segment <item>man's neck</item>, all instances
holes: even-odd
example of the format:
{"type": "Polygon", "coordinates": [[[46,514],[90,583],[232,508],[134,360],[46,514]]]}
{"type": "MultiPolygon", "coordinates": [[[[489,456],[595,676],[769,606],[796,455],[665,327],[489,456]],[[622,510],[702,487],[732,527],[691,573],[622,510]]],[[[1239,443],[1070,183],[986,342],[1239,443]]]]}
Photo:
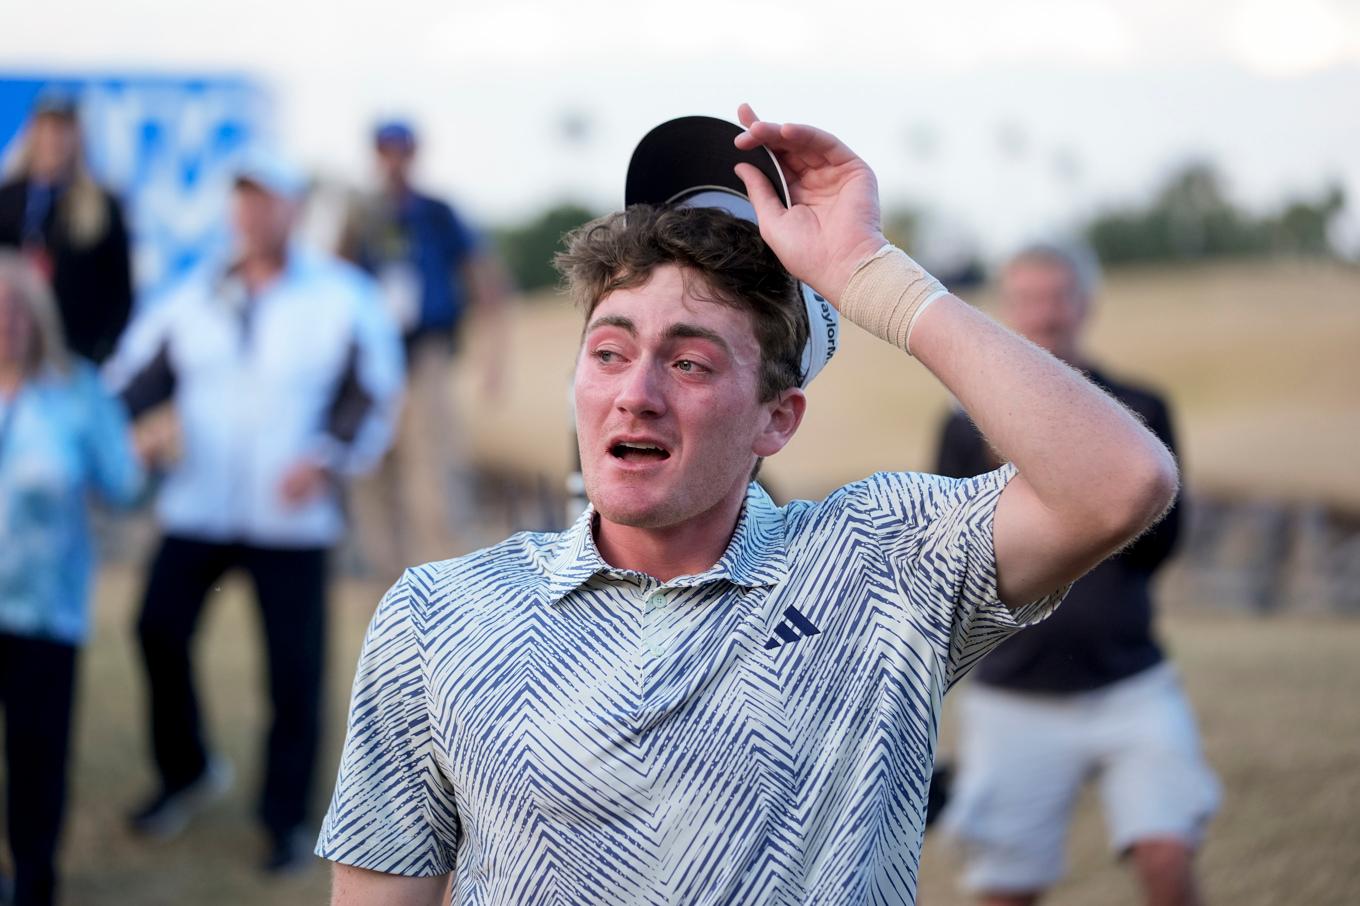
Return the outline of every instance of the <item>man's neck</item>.
{"type": "Polygon", "coordinates": [[[0,367],[0,398],[9,399],[17,393],[25,378],[25,371],[19,363],[2,363],[0,367]]]}
{"type": "Polygon", "coordinates": [[[285,255],[282,249],[275,254],[252,254],[242,258],[237,264],[236,271],[242,281],[251,292],[257,292],[277,278],[283,270],[285,255]]]}
{"type": "Polygon", "coordinates": [[[35,167],[28,172],[29,182],[45,187],[53,188],[65,185],[71,179],[71,167],[50,169],[35,167]]]}
{"type": "Polygon", "coordinates": [[[731,541],[746,496],[746,486],[742,485],[737,493],[730,494],[713,508],[679,524],[660,528],[644,528],[612,522],[599,515],[594,529],[597,548],[605,561],[615,568],[638,571],[664,582],[680,576],[699,574],[709,569],[721,559],[731,541]]]}

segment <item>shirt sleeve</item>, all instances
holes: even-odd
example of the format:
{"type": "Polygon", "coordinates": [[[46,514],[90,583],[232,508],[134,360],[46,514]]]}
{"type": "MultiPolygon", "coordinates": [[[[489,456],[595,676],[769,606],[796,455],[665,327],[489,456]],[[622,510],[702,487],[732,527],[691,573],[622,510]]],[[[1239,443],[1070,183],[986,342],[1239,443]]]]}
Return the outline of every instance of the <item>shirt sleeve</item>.
{"type": "Polygon", "coordinates": [[[354,680],[348,727],[334,794],[315,850],[319,856],[351,866],[405,876],[439,876],[454,870],[461,831],[453,790],[438,765],[434,748],[423,663],[411,616],[416,594],[406,575],[383,598],[368,629],[354,680]]]}
{"type": "Polygon", "coordinates": [[[878,513],[876,520],[880,541],[913,617],[920,619],[944,667],[945,689],[961,679],[985,654],[1018,629],[1035,624],[1049,615],[1066,595],[1067,587],[1013,610],[999,600],[993,529],[996,507],[1002,491],[1017,471],[1008,463],[997,470],[966,480],[913,473],[881,473],[861,486],[878,513]]]}
{"type": "Polygon", "coordinates": [[[358,475],[369,471],[380,462],[395,434],[405,382],[403,349],[397,327],[384,308],[375,287],[364,277],[354,300],[353,334],[342,373],[337,375],[334,392],[314,452],[322,462],[341,475],[358,475]]]}
{"type": "Polygon", "coordinates": [[[172,332],[180,304],[179,297],[175,297],[136,317],[123,333],[114,353],[102,366],[102,375],[107,386],[122,399],[131,417],[135,419],[148,410],[170,399],[173,395],[176,383],[170,345],[172,332]]]}
{"type": "Polygon", "coordinates": [[[129,506],[135,503],[144,485],[145,475],[133,449],[127,413],[121,401],[110,396],[92,369],[85,367],[76,377],[84,410],[84,456],[92,486],[105,501],[116,506],[129,506]]]}

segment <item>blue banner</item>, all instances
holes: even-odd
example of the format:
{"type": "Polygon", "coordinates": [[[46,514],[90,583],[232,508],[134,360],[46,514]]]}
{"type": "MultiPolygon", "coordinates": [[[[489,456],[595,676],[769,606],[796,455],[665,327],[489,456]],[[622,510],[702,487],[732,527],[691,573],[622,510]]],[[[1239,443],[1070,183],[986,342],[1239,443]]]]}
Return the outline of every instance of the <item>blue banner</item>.
{"type": "Polygon", "coordinates": [[[0,75],[0,153],[6,161],[13,155],[34,101],[45,88],[58,89],[78,97],[87,158],[98,179],[121,197],[126,207],[133,244],[133,263],[139,307],[149,303],[207,257],[221,252],[229,238],[225,209],[235,162],[251,144],[268,139],[269,101],[263,90],[248,79],[229,77],[201,78],[168,76],[79,76],[36,74],[0,75]]]}

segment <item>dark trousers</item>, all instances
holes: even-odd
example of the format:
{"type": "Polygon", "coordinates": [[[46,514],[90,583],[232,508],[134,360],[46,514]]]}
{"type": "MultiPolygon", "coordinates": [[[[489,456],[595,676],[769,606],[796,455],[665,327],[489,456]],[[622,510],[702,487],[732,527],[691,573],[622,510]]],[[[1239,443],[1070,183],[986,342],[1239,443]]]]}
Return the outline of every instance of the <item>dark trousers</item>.
{"type": "Polygon", "coordinates": [[[251,578],[258,599],[265,639],[272,713],[265,756],[265,774],[259,814],[267,830],[279,836],[301,826],[306,819],[317,754],[325,627],[326,550],[322,549],[284,549],[204,542],[168,535],[163,541],[151,568],[138,630],[149,685],[152,749],[164,791],[174,793],[195,781],[204,771],[208,758],[194,686],[190,644],[209,590],[229,568],[242,568],[251,578]]]}
{"type": "Polygon", "coordinates": [[[56,882],[55,858],[65,806],[68,758],[77,648],[68,644],[0,633],[0,701],[5,717],[5,747],[7,786],[7,829],[15,872],[15,905],[20,906],[46,906],[54,901],[56,882]]]}

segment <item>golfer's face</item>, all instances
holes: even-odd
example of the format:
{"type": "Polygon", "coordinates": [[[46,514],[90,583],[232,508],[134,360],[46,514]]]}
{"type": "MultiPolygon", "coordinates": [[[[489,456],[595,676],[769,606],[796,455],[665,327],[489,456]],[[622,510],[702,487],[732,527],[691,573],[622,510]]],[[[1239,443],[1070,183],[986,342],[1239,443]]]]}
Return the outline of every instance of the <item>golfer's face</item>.
{"type": "Polygon", "coordinates": [[[708,512],[746,484],[761,446],[760,433],[769,417],[757,394],[760,353],[749,313],[700,298],[705,290],[699,277],[685,278],[676,266],[659,267],[645,286],[614,292],[600,302],[590,317],[576,371],[575,398],[579,445],[587,493],[601,516],[614,522],[648,528],[672,526],[708,512]]]}

